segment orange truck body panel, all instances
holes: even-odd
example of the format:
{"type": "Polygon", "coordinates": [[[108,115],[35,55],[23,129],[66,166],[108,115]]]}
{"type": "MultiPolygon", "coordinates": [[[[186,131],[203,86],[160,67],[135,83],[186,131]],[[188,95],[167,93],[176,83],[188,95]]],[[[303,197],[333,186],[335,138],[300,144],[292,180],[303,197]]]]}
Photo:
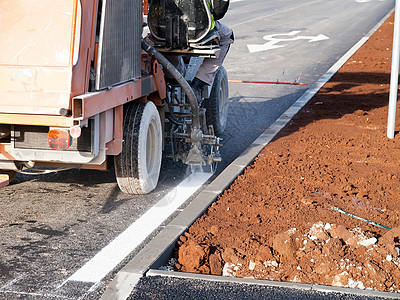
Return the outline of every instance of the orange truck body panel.
{"type": "Polygon", "coordinates": [[[59,115],[60,108],[68,108],[70,100],[73,56],[75,29],[76,11],[77,1],[66,0],[56,1],[48,0],[36,1],[15,0],[0,2],[0,10],[2,14],[0,21],[0,67],[0,96],[1,102],[0,113],[13,113],[59,115]]]}
{"type": "MultiPolygon", "coordinates": [[[[147,95],[153,94],[148,98],[160,106],[165,95],[165,84],[163,76],[158,71],[148,75],[114,86],[110,89],[89,92],[90,70],[97,58],[96,34],[98,10],[98,0],[43,0],[39,1],[25,0],[0,1],[1,16],[0,23],[0,124],[60,127],[86,126],[89,118],[100,117],[100,140],[104,149],[103,158],[107,155],[116,155],[121,152],[122,138],[123,105],[130,101],[147,99],[147,95]],[[145,84],[146,88],[145,95],[141,87],[145,84]]],[[[0,171],[8,161],[23,160],[21,150],[17,155],[10,143],[6,143],[0,137],[0,171]]],[[[93,163],[100,169],[104,169],[104,159],[95,159],[92,161],[79,164],[83,167],[88,163],[87,167],[94,168],[93,163]]],[[[49,163],[63,163],[63,158],[57,159],[53,153],[49,152],[49,163]]],[[[38,161],[42,164],[46,161],[45,154],[35,155],[29,157],[41,157],[38,161]]],[[[70,158],[65,163],[72,163],[70,158]]]]}

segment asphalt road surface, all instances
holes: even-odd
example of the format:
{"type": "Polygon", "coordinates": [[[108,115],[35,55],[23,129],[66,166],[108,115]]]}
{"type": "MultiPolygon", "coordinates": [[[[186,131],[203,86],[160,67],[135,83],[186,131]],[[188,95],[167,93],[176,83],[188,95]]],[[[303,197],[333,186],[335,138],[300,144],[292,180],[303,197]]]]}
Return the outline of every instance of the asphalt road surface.
{"type": "Polygon", "coordinates": [[[306,291],[297,289],[270,287],[255,285],[247,285],[236,283],[219,283],[201,280],[176,278],[154,277],[143,278],[134,291],[129,299],[139,299],[143,300],[158,299],[168,300],[179,299],[228,300],[238,299],[255,300],[267,299],[280,300],[318,300],[322,299],[327,300],[374,300],[383,299],[374,297],[336,293],[313,291],[306,291]]]}
{"type": "MultiPolygon", "coordinates": [[[[13,184],[0,190],[0,299],[97,299],[117,271],[128,259],[132,258],[157,231],[142,242],[122,261],[99,279],[69,280],[89,261],[123,231],[128,228],[162,198],[174,192],[177,186],[188,174],[186,167],[164,159],[159,185],[152,194],[144,196],[131,196],[121,193],[116,184],[113,172],[102,172],[82,170],[73,170],[38,176],[18,175],[13,184]]],[[[232,0],[229,12],[223,21],[235,31],[235,41],[224,64],[230,79],[240,80],[293,82],[297,80],[311,84],[317,80],[346,52],[385,16],[394,6],[394,0],[289,0],[281,1],[259,0],[232,0]]],[[[218,169],[218,173],[238,156],[306,90],[308,86],[230,83],[230,103],[227,129],[224,135],[223,160],[218,169]]],[[[158,290],[170,291],[165,299],[192,298],[176,292],[173,281],[147,278],[140,282],[132,297],[139,299],[148,291],[155,294],[155,300],[163,298],[158,290]]],[[[202,295],[200,283],[195,295],[202,295]]],[[[179,286],[184,286],[184,282],[179,281],[179,286]]]]}

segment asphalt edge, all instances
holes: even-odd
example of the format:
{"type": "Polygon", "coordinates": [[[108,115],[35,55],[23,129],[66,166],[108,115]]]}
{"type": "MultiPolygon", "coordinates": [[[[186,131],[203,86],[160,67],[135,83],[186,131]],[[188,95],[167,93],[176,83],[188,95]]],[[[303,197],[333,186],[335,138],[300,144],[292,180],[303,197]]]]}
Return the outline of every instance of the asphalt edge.
{"type": "Polygon", "coordinates": [[[313,284],[267,280],[248,278],[226,277],[214,275],[210,275],[190,273],[177,272],[162,270],[150,269],[146,274],[146,276],[167,277],[194,280],[198,280],[239,284],[255,285],[280,288],[294,289],[306,291],[316,291],[326,293],[331,293],[329,292],[369,297],[381,297],[387,299],[400,299],[400,294],[397,294],[389,292],[383,292],[372,290],[367,290],[352,288],[338,287],[313,284]]]}
{"type": "MultiPolygon", "coordinates": [[[[351,48],[318,80],[297,100],[236,159],[227,167],[191,201],[189,205],[183,210],[168,224],[134,257],[118,272],[102,296],[100,300],[126,300],[142,276],[160,276],[181,277],[188,276],[193,279],[211,280],[232,282],[231,278],[227,277],[196,274],[177,272],[163,272],[157,269],[167,264],[178,239],[206,210],[217,198],[244,170],[258,155],[278,133],[293,117],[332,77],[344,64],[377,30],[394,12],[394,7],[363,37],[351,48]]],[[[284,283],[280,282],[278,286],[289,288],[300,288],[308,290],[320,287],[320,291],[329,292],[354,293],[359,293],[363,290],[316,285],[312,284],[284,283]]],[[[277,282],[266,280],[256,280],[259,285],[261,281],[266,285],[277,284],[277,282]]],[[[235,282],[249,283],[249,279],[236,278],[235,282]]],[[[383,298],[394,293],[386,293],[383,298]]],[[[365,291],[367,292],[382,293],[386,292],[365,291]]]]}

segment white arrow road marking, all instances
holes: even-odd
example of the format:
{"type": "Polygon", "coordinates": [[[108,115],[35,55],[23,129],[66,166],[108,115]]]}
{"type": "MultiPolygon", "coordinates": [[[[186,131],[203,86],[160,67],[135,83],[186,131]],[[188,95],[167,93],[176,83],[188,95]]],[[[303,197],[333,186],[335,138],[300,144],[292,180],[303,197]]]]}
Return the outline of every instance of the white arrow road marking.
{"type": "Polygon", "coordinates": [[[288,33],[284,33],[280,34],[281,33],[276,34],[266,35],[262,38],[265,40],[270,41],[289,41],[298,39],[292,37],[299,33],[302,31],[295,30],[288,33]],[[289,38],[277,38],[277,36],[289,36],[289,38]]]}
{"type": "Polygon", "coordinates": [[[251,44],[247,45],[250,53],[265,51],[278,48],[284,47],[284,45],[276,45],[277,43],[282,42],[301,40],[310,40],[307,42],[317,42],[328,39],[330,38],[322,34],[315,36],[304,36],[298,35],[301,31],[296,30],[288,33],[281,34],[277,34],[265,35],[262,39],[269,41],[264,44],[251,44]],[[279,36],[284,36],[280,38],[276,38],[279,36]]]}
{"type": "Polygon", "coordinates": [[[250,53],[265,51],[274,49],[283,47],[285,46],[279,45],[275,45],[278,41],[277,42],[273,41],[260,45],[247,45],[248,48],[250,53]]]}
{"type": "Polygon", "coordinates": [[[319,36],[297,36],[297,39],[309,39],[308,43],[309,42],[316,42],[329,39],[330,38],[322,34],[317,35],[319,36]]]}

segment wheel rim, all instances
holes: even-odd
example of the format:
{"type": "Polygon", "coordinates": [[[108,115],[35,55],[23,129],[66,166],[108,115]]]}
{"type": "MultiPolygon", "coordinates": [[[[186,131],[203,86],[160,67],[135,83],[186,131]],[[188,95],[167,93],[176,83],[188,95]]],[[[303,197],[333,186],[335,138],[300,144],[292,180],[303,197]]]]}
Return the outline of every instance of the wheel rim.
{"type": "Polygon", "coordinates": [[[228,111],[227,106],[228,108],[227,101],[228,101],[227,96],[227,92],[226,94],[227,88],[227,83],[224,77],[221,81],[220,92],[219,102],[220,118],[220,124],[223,125],[226,123],[228,114],[228,111]]]}
{"type": "Polygon", "coordinates": [[[154,151],[154,149],[158,149],[157,128],[154,118],[150,123],[148,128],[146,146],[146,165],[147,171],[150,176],[152,176],[156,170],[156,163],[157,159],[158,151],[154,151]]]}

